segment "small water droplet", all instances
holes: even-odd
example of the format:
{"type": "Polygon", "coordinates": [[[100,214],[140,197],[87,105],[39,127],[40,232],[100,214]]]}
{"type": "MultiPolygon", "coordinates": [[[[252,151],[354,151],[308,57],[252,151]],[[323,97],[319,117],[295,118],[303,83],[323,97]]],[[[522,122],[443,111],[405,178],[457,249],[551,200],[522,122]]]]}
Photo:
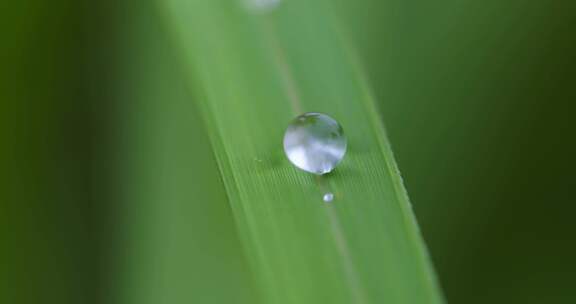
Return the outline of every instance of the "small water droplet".
{"type": "Polygon", "coordinates": [[[329,193],[331,192],[324,194],[323,198],[324,202],[332,202],[334,198],[334,197],[333,193],[329,193]]]}
{"type": "Polygon", "coordinates": [[[347,145],[347,141],[342,128],[338,122],[327,115],[319,113],[305,113],[294,119],[288,127],[285,133],[284,140],[284,151],[290,161],[297,167],[305,171],[320,175],[332,171],[343,158],[346,152],[347,145]]]}
{"type": "Polygon", "coordinates": [[[272,10],[278,6],[280,4],[281,0],[243,0],[244,3],[248,10],[249,10],[255,13],[262,12],[268,12],[272,10]]]}

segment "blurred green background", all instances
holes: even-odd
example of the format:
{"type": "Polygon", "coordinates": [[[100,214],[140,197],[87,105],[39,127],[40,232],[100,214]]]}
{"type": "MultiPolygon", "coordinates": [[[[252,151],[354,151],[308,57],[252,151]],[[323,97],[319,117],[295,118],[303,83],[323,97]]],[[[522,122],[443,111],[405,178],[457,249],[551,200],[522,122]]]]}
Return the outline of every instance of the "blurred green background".
{"type": "MultiPolygon", "coordinates": [[[[193,99],[195,89],[186,83],[160,12],[153,1],[26,0],[0,3],[2,42],[0,49],[0,303],[253,303],[252,278],[243,256],[212,152],[193,99]]],[[[333,0],[335,7],[366,68],[414,208],[448,303],[575,303],[576,239],[574,179],[574,116],[576,55],[576,3],[552,1],[465,1],[333,0]]]]}

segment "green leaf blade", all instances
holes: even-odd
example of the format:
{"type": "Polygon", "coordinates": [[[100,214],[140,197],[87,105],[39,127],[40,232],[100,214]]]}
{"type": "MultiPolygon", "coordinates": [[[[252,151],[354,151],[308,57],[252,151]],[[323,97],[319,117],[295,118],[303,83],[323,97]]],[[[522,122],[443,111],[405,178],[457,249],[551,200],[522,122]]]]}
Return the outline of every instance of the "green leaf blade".
{"type": "Polygon", "coordinates": [[[442,301],[390,149],[365,82],[339,33],[329,6],[321,1],[287,1],[271,13],[252,13],[241,2],[221,1],[185,1],[173,0],[166,3],[168,17],[188,68],[203,90],[199,95],[230,202],[264,303],[438,303],[442,301]],[[282,153],[282,135],[288,123],[294,116],[308,111],[324,112],[335,118],[343,125],[349,141],[349,151],[343,162],[333,173],[318,178],[293,168],[282,153]],[[333,203],[322,202],[322,195],[328,191],[336,194],[333,203]]]}

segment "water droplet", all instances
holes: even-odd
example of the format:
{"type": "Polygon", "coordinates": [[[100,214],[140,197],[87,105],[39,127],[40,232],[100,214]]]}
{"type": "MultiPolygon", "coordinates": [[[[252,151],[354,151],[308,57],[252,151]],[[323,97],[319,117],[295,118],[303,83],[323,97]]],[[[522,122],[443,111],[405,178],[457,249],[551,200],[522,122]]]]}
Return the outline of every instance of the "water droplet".
{"type": "Polygon", "coordinates": [[[284,151],[290,161],[297,167],[308,172],[321,175],[332,171],[342,159],[346,152],[347,142],[342,128],[336,120],[324,114],[318,113],[306,113],[297,117],[291,122],[286,131],[284,138],[284,151]]]}
{"type": "Polygon", "coordinates": [[[280,4],[281,0],[243,0],[244,3],[248,10],[249,10],[255,13],[262,12],[268,12],[272,10],[278,6],[280,4]]]}
{"type": "Polygon", "coordinates": [[[323,198],[324,202],[332,202],[334,198],[334,197],[333,193],[329,193],[331,192],[324,194],[323,198]]]}

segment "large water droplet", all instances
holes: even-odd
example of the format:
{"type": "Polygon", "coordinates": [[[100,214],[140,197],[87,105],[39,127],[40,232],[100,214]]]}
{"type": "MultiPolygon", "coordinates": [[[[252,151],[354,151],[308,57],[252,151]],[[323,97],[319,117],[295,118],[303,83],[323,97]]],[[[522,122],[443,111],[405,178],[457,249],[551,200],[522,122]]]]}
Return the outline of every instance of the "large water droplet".
{"type": "Polygon", "coordinates": [[[303,170],[316,174],[324,174],[332,171],[335,167],[342,159],[346,152],[347,142],[342,128],[336,120],[324,114],[318,113],[306,113],[297,117],[291,122],[286,131],[284,138],[284,150],[289,160],[297,167],[303,170]]]}

